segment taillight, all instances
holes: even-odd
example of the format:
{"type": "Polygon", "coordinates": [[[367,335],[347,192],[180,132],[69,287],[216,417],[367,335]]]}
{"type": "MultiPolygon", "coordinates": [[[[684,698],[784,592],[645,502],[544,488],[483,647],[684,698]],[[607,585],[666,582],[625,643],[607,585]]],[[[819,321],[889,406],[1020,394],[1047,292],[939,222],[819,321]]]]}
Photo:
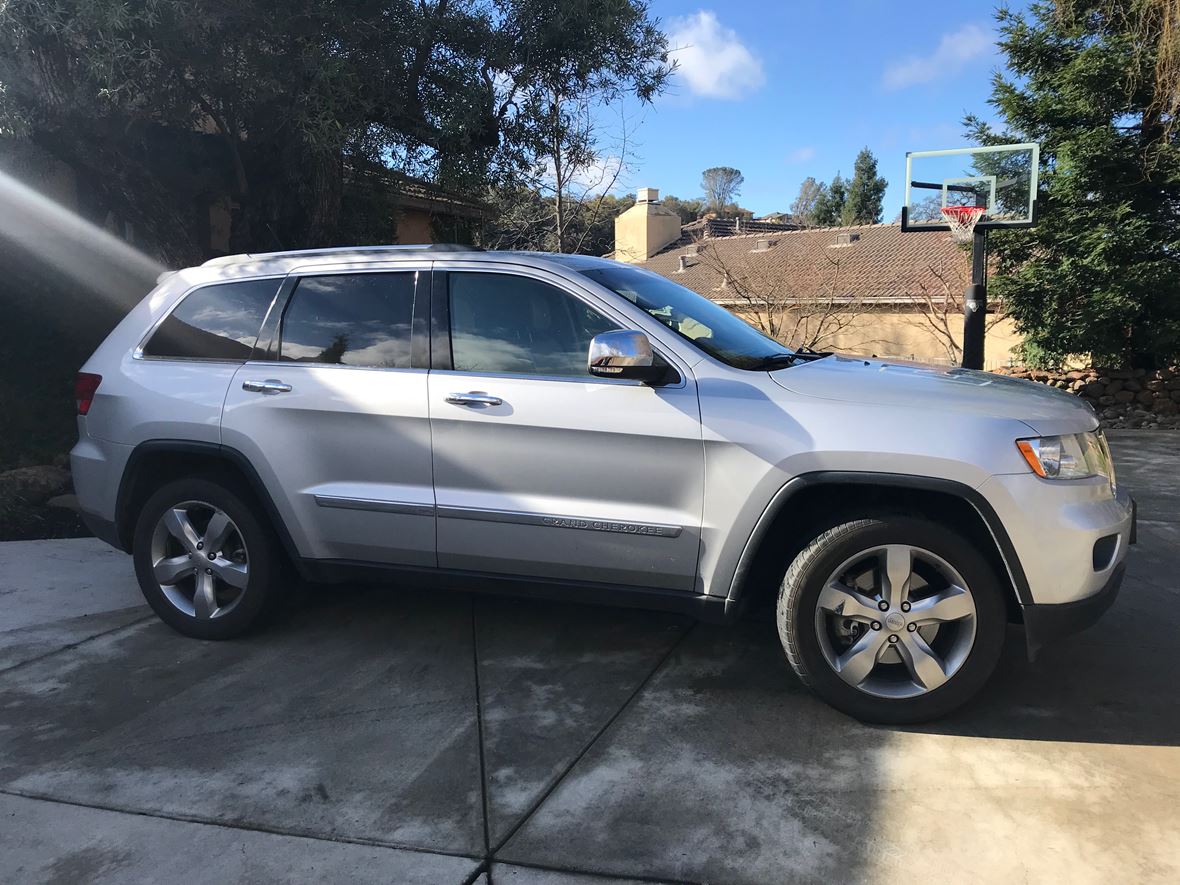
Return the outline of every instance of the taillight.
{"type": "Polygon", "coordinates": [[[102,379],[102,375],[80,372],[76,375],[75,386],[75,396],[78,414],[85,415],[89,412],[93,399],[102,379]]]}

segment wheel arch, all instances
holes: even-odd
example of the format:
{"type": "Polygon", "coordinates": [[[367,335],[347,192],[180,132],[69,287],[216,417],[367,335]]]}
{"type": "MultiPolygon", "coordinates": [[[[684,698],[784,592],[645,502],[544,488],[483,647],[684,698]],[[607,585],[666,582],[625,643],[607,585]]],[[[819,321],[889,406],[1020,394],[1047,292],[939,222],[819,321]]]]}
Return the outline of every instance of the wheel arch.
{"type": "Polygon", "coordinates": [[[759,601],[765,593],[772,592],[789,562],[808,541],[824,529],[872,509],[889,509],[941,520],[975,542],[993,566],[1005,587],[1010,620],[1021,621],[1021,607],[1031,601],[1027,579],[1006,529],[986,498],[972,487],[952,480],[899,474],[847,471],[822,471],[795,476],[778,490],[762,513],[738,560],[727,598],[727,608],[734,609],[759,601]]]}
{"type": "Polygon", "coordinates": [[[234,482],[237,490],[260,508],[262,514],[276,534],[289,561],[302,571],[302,561],[295,544],[266,487],[253,465],[240,451],[221,444],[183,440],[158,439],[142,442],[136,446],[129,457],[120,482],[116,502],[116,529],[120,546],[125,552],[131,552],[133,534],[140,507],[161,484],[183,477],[198,476],[234,482]]]}

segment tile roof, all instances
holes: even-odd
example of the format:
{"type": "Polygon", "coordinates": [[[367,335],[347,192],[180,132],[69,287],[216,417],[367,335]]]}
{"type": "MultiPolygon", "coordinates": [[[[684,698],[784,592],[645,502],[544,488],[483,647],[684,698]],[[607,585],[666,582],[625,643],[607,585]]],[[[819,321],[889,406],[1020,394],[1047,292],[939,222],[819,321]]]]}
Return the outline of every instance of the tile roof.
{"type": "Polygon", "coordinates": [[[701,239],[694,241],[699,255],[686,257],[687,269],[680,271],[680,259],[693,249],[693,241],[683,238],[640,265],[717,301],[730,301],[742,285],[774,289],[778,298],[808,300],[823,298],[912,302],[915,295],[942,300],[948,288],[956,299],[960,297],[970,275],[970,254],[943,232],[903,233],[897,223],[833,228],[823,228],[701,239]],[[729,285],[722,285],[726,271],[732,277],[729,285]],[[758,251],[759,240],[769,245],[764,251],[758,251]]]}
{"type": "Polygon", "coordinates": [[[371,164],[355,163],[345,163],[345,182],[349,185],[361,187],[382,187],[395,196],[398,205],[407,208],[421,209],[435,214],[462,217],[478,218],[486,214],[489,208],[481,201],[464,196],[435,184],[371,164]]]}

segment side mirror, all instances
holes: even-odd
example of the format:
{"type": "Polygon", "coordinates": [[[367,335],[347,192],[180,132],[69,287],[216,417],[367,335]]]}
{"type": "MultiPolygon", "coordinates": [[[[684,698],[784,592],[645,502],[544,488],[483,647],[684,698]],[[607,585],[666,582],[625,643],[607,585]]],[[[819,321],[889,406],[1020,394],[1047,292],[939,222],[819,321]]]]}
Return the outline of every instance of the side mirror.
{"type": "Polygon", "coordinates": [[[601,333],[593,338],[589,346],[588,369],[590,374],[599,377],[632,379],[654,384],[664,381],[669,376],[669,367],[661,361],[657,362],[649,340],[644,333],[632,330],[619,330],[601,333]]]}

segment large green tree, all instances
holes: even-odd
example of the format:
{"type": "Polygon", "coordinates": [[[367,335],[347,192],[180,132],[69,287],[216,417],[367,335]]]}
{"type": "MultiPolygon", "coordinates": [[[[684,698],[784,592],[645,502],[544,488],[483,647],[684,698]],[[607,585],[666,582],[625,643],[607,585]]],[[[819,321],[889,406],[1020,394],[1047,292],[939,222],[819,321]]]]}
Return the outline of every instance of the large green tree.
{"type": "Polygon", "coordinates": [[[879,223],[883,216],[883,200],[888,181],[878,175],[878,166],[876,158],[866,146],[857,155],[854,166],[854,175],[848,186],[847,198],[841,212],[841,219],[844,225],[869,224],[879,223]]]}
{"type": "Polygon", "coordinates": [[[1147,367],[1180,355],[1180,151],[1171,125],[1172,87],[1157,77],[1167,21],[1167,4],[1134,0],[1073,0],[1065,4],[1035,3],[1026,14],[1000,9],[998,19],[1009,73],[995,75],[991,102],[1003,121],[997,129],[975,115],[964,120],[971,135],[984,144],[1034,140],[1042,145],[1037,227],[990,234],[989,244],[997,269],[988,285],[1002,297],[1026,340],[1026,356],[1033,361],[1053,364],[1072,354],[1089,354],[1096,362],[1118,362],[1147,367]]]}
{"type": "Polygon", "coordinates": [[[96,218],[112,214],[156,241],[156,248],[171,264],[198,261],[208,250],[209,202],[228,195],[233,209],[231,249],[248,250],[334,244],[347,232],[346,184],[354,167],[390,167],[477,194],[494,178],[508,179],[542,162],[551,145],[586,156],[586,146],[572,143],[561,116],[566,103],[588,97],[632,94],[646,100],[662,87],[668,68],[663,40],[643,0],[576,0],[557,4],[535,0],[206,0],[11,0],[0,6],[0,134],[63,162],[77,172],[82,202],[96,218]]]}

